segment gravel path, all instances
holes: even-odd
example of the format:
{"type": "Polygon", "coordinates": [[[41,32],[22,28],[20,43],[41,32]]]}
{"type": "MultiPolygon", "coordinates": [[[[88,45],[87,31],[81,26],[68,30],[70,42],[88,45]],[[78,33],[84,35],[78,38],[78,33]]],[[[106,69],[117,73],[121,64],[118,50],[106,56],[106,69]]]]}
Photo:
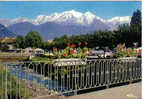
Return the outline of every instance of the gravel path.
{"type": "Polygon", "coordinates": [[[110,88],[108,89],[97,91],[89,93],[78,95],[67,98],[70,99],[141,99],[141,82],[137,83],[136,83],[122,86],[110,88]]]}

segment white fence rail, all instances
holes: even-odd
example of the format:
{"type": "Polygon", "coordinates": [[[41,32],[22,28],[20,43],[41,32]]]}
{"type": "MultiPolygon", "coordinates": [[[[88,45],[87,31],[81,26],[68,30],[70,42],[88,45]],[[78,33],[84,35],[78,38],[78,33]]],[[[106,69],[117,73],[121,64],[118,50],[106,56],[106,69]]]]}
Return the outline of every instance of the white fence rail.
{"type": "MultiPolygon", "coordinates": [[[[67,65],[64,64],[64,66],[60,65],[55,65],[54,63],[46,62],[5,62],[7,63],[1,62],[0,65],[0,99],[58,99],[65,98],[66,93],[71,93],[69,92],[77,93],[78,91],[88,89],[95,88],[103,86],[109,87],[110,85],[136,81],[141,79],[141,59],[91,59],[93,60],[81,61],[68,61],[67,65]]],[[[58,64],[60,64],[61,60],[60,59],[58,64]]]]}

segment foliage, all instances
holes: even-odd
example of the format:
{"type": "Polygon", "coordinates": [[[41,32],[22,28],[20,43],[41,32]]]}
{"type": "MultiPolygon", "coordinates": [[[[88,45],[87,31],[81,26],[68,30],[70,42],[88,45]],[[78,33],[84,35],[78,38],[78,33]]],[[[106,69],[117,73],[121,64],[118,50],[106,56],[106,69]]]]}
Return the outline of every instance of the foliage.
{"type": "Polygon", "coordinates": [[[137,43],[138,41],[138,43],[141,47],[141,33],[142,35],[141,26],[142,28],[141,23],[141,18],[142,20],[141,16],[141,12],[138,8],[133,14],[132,18],[131,19],[130,26],[131,24],[131,32],[134,33],[134,37],[133,35],[134,39],[134,41],[135,39],[137,43]]]}
{"type": "Polygon", "coordinates": [[[114,31],[97,31],[92,33],[81,35],[73,35],[70,37],[65,36],[65,38],[63,37],[55,38],[52,43],[47,44],[47,48],[46,46],[45,49],[49,49],[50,50],[54,47],[56,47],[58,49],[64,49],[68,46],[66,46],[67,44],[65,43],[70,42],[68,43],[73,44],[77,45],[74,47],[77,48],[79,47],[79,44],[77,43],[81,42],[80,48],[84,48],[86,45],[84,41],[87,41],[88,43],[87,47],[90,48],[95,48],[97,46],[103,47],[108,46],[111,48],[115,47],[116,43],[115,41],[116,37],[115,39],[115,35],[114,31]]]}
{"type": "Polygon", "coordinates": [[[31,61],[45,61],[43,62],[47,61],[50,61],[50,58],[45,56],[36,56],[32,58],[31,61]]]}
{"type": "Polygon", "coordinates": [[[25,37],[23,36],[17,36],[15,41],[14,46],[17,48],[26,48],[26,44],[25,37]]]}
{"type": "Polygon", "coordinates": [[[7,44],[3,43],[4,44],[0,43],[0,49],[1,51],[5,51],[9,49],[9,46],[7,44]]]}
{"type": "Polygon", "coordinates": [[[37,32],[36,31],[32,31],[28,33],[25,37],[23,36],[17,36],[15,41],[13,45],[17,48],[23,48],[30,47],[35,48],[39,48],[44,45],[43,43],[43,39],[41,35],[37,32]]]}
{"type": "Polygon", "coordinates": [[[138,8],[133,14],[132,19],[131,17],[131,22],[130,23],[131,27],[135,27],[141,29],[141,12],[138,8]]]}
{"type": "MultiPolygon", "coordinates": [[[[80,45],[83,43],[79,42],[79,46],[77,49],[75,44],[71,44],[70,46],[70,43],[67,43],[67,47],[60,52],[62,53],[58,53],[57,48],[54,47],[53,50],[54,58],[59,58],[57,59],[64,58],[85,58],[88,54],[88,48],[85,46],[84,48],[80,48],[80,45]]],[[[85,42],[85,45],[87,45],[87,42],[85,42]]]]}
{"type": "Polygon", "coordinates": [[[126,57],[136,57],[137,55],[135,49],[134,47],[134,49],[128,48],[126,48],[125,44],[121,44],[121,43],[117,46],[117,50],[114,56],[117,57],[121,57],[119,58],[126,57]]]}
{"type": "MultiPolygon", "coordinates": [[[[24,83],[21,82],[21,84],[18,83],[16,78],[12,75],[11,76],[10,72],[7,72],[7,89],[8,97],[11,93],[12,95],[12,96],[16,97],[14,96],[19,95],[19,90],[21,94],[21,95],[23,98],[24,99],[29,99],[30,93],[30,92],[26,94],[25,95],[26,90],[24,86],[24,83]],[[18,88],[18,85],[20,90],[16,89],[18,88]]],[[[5,74],[6,76],[6,67],[4,66],[0,66],[0,96],[3,96],[1,95],[5,96],[6,81],[5,76],[6,78],[5,74]]]]}
{"type": "Polygon", "coordinates": [[[29,47],[36,48],[40,47],[43,41],[43,39],[41,35],[37,32],[35,31],[31,31],[33,32],[30,32],[26,35],[25,40],[28,48],[29,47]]]}

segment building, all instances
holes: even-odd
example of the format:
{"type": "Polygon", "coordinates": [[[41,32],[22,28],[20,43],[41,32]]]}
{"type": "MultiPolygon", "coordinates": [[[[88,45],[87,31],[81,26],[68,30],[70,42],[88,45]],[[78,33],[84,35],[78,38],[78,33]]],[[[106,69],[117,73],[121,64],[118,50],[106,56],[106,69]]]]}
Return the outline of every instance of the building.
{"type": "Polygon", "coordinates": [[[38,48],[34,49],[34,51],[35,55],[39,55],[44,54],[44,50],[39,48],[38,48]]]}
{"type": "Polygon", "coordinates": [[[12,50],[14,48],[13,45],[14,42],[16,38],[11,38],[8,37],[4,38],[0,38],[0,42],[3,44],[7,44],[10,50],[12,50]]]}

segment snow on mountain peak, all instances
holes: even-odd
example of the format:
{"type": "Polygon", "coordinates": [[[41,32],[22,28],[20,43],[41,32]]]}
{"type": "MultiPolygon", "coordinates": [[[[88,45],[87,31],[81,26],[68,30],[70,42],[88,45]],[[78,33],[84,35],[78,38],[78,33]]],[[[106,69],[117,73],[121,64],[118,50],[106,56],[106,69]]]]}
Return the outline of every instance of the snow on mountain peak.
{"type": "Polygon", "coordinates": [[[36,25],[38,25],[46,22],[47,20],[46,21],[47,17],[46,15],[39,15],[36,19],[32,19],[32,23],[36,25]]]}
{"type": "Polygon", "coordinates": [[[56,13],[52,14],[49,16],[44,16],[46,15],[39,16],[35,19],[34,23],[41,24],[41,23],[50,22],[62,23],[67,24],[78,24],[82,25],[85,24],[86,20],[88,24],[90,21],[90,24],[93,20],[94,17],[95,19],[94,14],[89,13],[89,12],[84,14],[80,12],[78,12],[74,10],[69,10],[71,11],[67,11],[60,13],[56,13]]]}
{"type": "Polygon", "coordinates": [[[74,10],[69,10],[71,11],[66,11],[61,14],[64,15],[71,15],[77,17],[81,17],[82,15],[82,13],[74,10]]]}
{"type": "Polygon", "coordinates": [[[131,19],[131,16],[126,16],[122,17],[114,17],[111,19],[107,20],[107,22],[116,22],[125,23],[129,23],[131,19]]]}
{"type": "Polygon", "coordinates": [[[21,17],[11,20],[15,23],[24,22],[30,21],[28,19],[23,17],[21,17]]]}
{"type": "Polygon", "coordinates": [[[35,25],[39,25],[47,22],[53,22],[61,24],[67,24],[82,25],[87,26],[97,22],[97,20],[102,22],[106,24],[111,24],[115,25],[117,23],[121,23],[121,24],[125,23],[129,23],[131,19],[131,16],[119,17],[114,17],[108,20],[105,20],[99,17],[92,13],[93,12],[88,11],[84,13],[79,12],[74,10],[69,10],[71,11],[66,11],[59,13],[56,12],[52,14],[47,16],[48,15],[40,15],[38,16],[34,19],[29,19],[22,17],[20,17],[15,19],[9,20],[4,21],[4,19],[1,20],[0,18],[0,23],[4,23],[5,21],[5,24],[3,25],[8,26],[12,24],[23,22],[29,22],[35,25]]]}

